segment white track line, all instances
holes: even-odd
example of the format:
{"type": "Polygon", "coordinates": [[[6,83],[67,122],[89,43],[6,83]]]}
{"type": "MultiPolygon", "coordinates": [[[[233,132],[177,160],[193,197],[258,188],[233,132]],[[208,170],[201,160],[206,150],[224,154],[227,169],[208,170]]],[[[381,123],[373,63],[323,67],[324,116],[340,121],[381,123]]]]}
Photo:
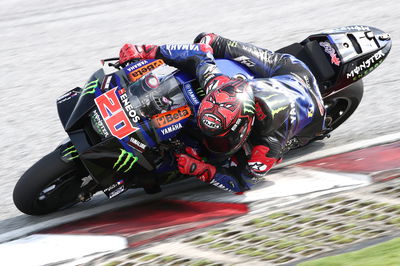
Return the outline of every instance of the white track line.
{"type": "Polygon", "coordinates": [[[172,194],[176,194],[180,192],[190,190],[195,188],[199,186],[199,182],[193,182],[190,180],[185,180],[178,186],[174,184],[166,186],[162,192],[152,195],[148,195],[144,194],[139,198],[129,198],[122,200],[108,203],[100,206],[59,217],[20,228],[6,233],[0,234],[0,243],[16,239],[30,234],[36,232],[58,226],[85,218],[100,214],[105,212],[114,210],[120,208],[126,207],[135,204],[141,204],[154,201],[158,199],[163,198],[172,194]]]}
{"type": "MultiPolygon", "coordinates": [[[[23,237],[35,232],[57,226],[92,216],[119,208],[141,203],[153,201],[156,199],[163,198],[170,195],[176,195],[177,193],[190,190],[199,186],[199,182],[192,182],[191,179],[183,182],[178,186],[175,184],[170,185],[165,188],[163,192],[153,195],[146,195],[142,198],[133,200],[130,198],[89,209],[78,212],[28,226],[2,234],[0,234],[0,243],[23,237]]],[[[364,140],[330,149],[312,152],[299,158],[292,159],[278,165],[276,168],[280,168],[298,163],[317,159],[338,154],[356,150],[372,146],[393,142],[400,140],[400,133],[396,133],[379,137],[372,139],[364,140]]]]}
{"type": "Polygon", "coordinates": [[[400,133],[391,134],[382,136],[376,138],[359,141],[352,143],[333,148],[322,150],[323,148],[319,151],[312,152],[298,158],[290,159],[274,167],[274,169],[280,168],[291,165],[303,162],[319,159],[326,157],[348,152],[357,150],[369,147],[374,146],[390,143],[400,140],[400,133]]]}

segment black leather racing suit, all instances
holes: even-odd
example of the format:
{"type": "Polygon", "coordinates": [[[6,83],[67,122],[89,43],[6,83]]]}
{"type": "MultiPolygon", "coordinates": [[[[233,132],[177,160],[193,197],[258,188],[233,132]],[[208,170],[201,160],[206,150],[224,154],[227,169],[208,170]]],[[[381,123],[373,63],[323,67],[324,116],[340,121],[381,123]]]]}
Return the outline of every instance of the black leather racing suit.
{"type": "MultiPolygon", "coordinates": [[[[163,59],[168,64],[195,73],[201,85],[208,92],[213,89],[212,84],[225,75],[217,69],[214,58],[225,58],[234,60],[246,66],[254,73],[256,78],[247,82],[253,88],[255,99],[256,120],[248,140],[252,146],[266,146],[269,150],[265,158],[281,158],[288,144],[295,139],[301,144],[305,144],[324,130],[325,111],[323,103],[315,78],[306,65],[291,55],[277,53],[245,43],[231,40],[215,35],[213,40],[210,44],[213,50],[213,55],[201,43],[206,42],[205,38],[195,38],[201,44],[187,45],[166,45],[160,46],[157,52],[157,57],[163,59]]],[[[254,164],[242,162],[236,167],[218,167],[212,184],[224,189],[236,192],[241,192],[246,190],[273,166],[269,165],[263,173],[253,168],[254,164]]],[[[251,150],[247,157],[252,157],[251,150]]]]}

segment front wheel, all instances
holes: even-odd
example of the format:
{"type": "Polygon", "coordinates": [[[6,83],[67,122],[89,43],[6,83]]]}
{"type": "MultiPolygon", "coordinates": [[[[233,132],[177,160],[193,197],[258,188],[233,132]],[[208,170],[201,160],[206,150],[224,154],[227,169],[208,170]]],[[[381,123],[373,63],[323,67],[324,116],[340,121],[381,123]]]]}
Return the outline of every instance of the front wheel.
{"type": "Polygon", "coordinates": [[[60,159],[60,150],[57,149],[45,156],[28,169],[21,177],[14,188],[13,195],[14,205],[22,212],[31,215],[40,215],[49,213],[64,208],[70,207],[78,202],[78,196],[82,191],[81,185],[84,175],[80,173],[73,162],[66,163],[60,159]]]}

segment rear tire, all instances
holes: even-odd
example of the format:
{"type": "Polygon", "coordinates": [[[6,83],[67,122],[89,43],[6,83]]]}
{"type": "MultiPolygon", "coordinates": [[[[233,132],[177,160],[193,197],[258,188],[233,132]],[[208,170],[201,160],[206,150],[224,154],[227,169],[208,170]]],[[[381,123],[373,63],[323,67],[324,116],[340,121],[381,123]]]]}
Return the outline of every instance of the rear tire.
{"type": "Polygon", "coordinates": [[[81,186],[84,175],[80,174],[76,167],[75,163],[71,162],[67,163],[61,160],[60,155],[60,150],[57,149],[45,156],[28,169],[21,177],[14,188],[13,195],[14,204],[23,213],[31,215],[40,215],[50,213],[60,209],[70,207],[78,202],[78,194],[82,191],[81,186]]]}
{"type": "Polygon", "coordinates": [[[354,112],[360,103],[363,96],[363,83],[361,79],[342,90],[338,92],[323,99],[326,107],[327,114],[327,118],[331,120],[330,124],[325,126],[330,128],[329,132],[337,128],[349,118],[354,112]]]}

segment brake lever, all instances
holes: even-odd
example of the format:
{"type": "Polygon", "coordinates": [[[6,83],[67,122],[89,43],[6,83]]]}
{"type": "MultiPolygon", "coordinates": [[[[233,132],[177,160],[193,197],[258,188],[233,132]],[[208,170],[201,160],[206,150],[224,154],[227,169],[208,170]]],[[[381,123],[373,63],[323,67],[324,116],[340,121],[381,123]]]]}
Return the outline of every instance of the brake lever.
{"type": "Polygon", "coordinates": [[[104,59],[101,60],[102,65],[104,66],[105,63],[111,61],[117,61],[114,63],[108,63],[108,66],[113,67],[117,69],[121,69],[123,66],[124,65],[119,62],[119,58],[117,57],[114,58],[110,58],[104,59]]]}
{"type": "Polygon", "coordinates": [[[117,69],[120,69],[124,66],[118,61],[115,63],[108,63],[108,66],[111,66],[117,69]]]}
{"type": "Polygon", "coordinates": [[[104,67],[104,65],[105,63],[111,61],[117,61],[114,63],[108,63],[108,66],[113,67],[119,70],[124,67],[128,64],[130,63],[134,63],[138,61],[140,61],[140,59],[136,59],[130,60],[122,64],[120,62],[118,57],[114,58],[112,58],[102,59],[101,62],[104,67]]]}

